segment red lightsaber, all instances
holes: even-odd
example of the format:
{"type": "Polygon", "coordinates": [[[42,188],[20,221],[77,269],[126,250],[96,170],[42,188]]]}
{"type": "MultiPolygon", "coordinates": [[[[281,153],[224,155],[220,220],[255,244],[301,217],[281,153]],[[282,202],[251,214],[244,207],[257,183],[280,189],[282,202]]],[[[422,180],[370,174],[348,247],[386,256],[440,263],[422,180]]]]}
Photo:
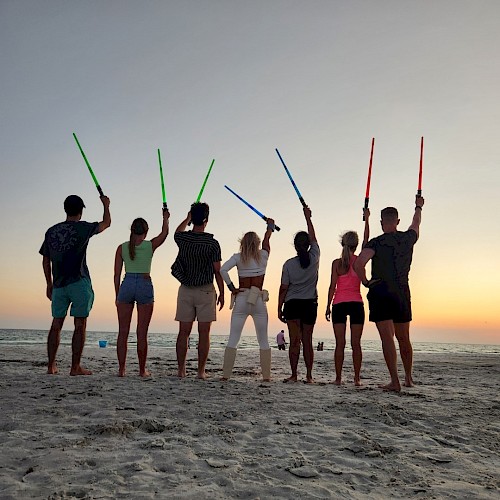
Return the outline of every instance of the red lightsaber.
{"type": "MultiPolygon", "coordinates": [[[[369,199],[370,190],[371,176],[372,169],[373,155],[375,138],[372,138],[371,150],[370,157],[368,174],[367,181],[365,197],[364,209],[368,209],[369,199]]],[[[365,216],[363,211],[363,221],[365,221],[365,216]]]]}
{"type": "Polygon", "coordinates": [[[425,137],[421,137],[420,158],[420,163],[419,174],[418,185],[417,196],[421,196],[422,192],[422,179],[423,159],[424,138],[425,137]]]}

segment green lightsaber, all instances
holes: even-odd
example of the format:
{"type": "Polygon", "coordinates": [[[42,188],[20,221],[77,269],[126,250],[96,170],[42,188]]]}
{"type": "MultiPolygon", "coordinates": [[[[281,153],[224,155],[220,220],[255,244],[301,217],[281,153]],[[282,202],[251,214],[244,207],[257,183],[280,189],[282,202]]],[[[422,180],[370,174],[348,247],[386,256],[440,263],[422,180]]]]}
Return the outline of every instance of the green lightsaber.
{"type": "Polygon", "coordinates": [[[73,135],[82,155],[90,173],[97,189],[100,195],[100,196],[104,196],[104,194],[94,173],[89,163],[81,146],[79,142],[75,133],[73,133],[73,135]]]}
{"type": "Polygon", "coordinates": [[[163,174],[161,158],[160,149],[158,149],[158,158],[159,162],[160,176],[162,193],[163,205],[163,209],[167,209],[167,204],[165,190],[163,174]]]}
{"type": "Polygon", "coordinates": [[[200,202],[201,197],[205,188],[207,181],[212,169],[215,159],[213,159],[210,166],[198,196],[196,201],[197,203],[200,202]]]}

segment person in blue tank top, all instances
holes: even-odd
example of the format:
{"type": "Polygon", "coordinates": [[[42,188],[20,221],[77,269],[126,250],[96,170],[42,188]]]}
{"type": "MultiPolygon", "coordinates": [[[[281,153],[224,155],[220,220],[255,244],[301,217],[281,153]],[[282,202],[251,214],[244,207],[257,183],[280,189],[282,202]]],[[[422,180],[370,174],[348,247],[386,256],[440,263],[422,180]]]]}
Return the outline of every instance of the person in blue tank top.
{"type": "Polygon", "coordinates": [[[115,257],[114,274],[114,284],[116,296],[116,303],[119,325],[119,330],[117,344],[117,354],[119,365],[119,376],[124,378],[127,352],[127,345],[131,321],[135,303],[137,303],[137,351],[139,363],[139,372],[141,377],[147,377],[151,375],[146,368],[146,363],[148,346],[147,339],[148,328],[152,317],[154,302],[154,292],[150,274],[153,254],[157,248],[163,244],[169,232],[169,212],[165,209],[163,213],[163,221],[161,233],[151,240],[147,241],[148,225],[144,219],[138,218],[133,221],[129,241],[118,246],[115,257]],[[120,286],[120,282],[123,266],[124,265],[126,274],[120,286]]]}

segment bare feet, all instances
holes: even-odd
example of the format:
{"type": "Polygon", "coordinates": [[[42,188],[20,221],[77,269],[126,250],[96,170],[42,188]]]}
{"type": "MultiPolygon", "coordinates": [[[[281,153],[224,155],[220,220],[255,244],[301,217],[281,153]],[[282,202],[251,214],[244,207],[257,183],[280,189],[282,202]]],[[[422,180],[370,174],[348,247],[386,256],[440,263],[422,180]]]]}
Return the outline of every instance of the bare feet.
{"type": "Polygon", "coordinates": [[[121,377],[125,377],[126,373],[125,368],[121,369],[119,369],[119,371],[118,376],[121,377]]]}
{"type": "Polygon", "coordinates": [[[271,382],[271,379],[269,378],[265,378],[264,380],[264,377],[262,381],[265,382],[271,382]]]}
{"type": "Polygon", "coordinates": [[[58,374],[58,370],[56,365],[54,364],[48,366],[47,374],[58,374]]]}
{"type": "Polygon", "coordinates": [[[229,380],[229,379],[225,377],[222,377],[221,376],[220,381],[224,382],[229,380]]]}
{"type": "Polygon", "coordinates": [[[414,382],[411,376],[409,377],[405,377],[404,387],[414,387],[414,382]]]}
{"type": "Polygon", "coordinates": [[[89,370],[85,369],[79,365],[71,369],[70,374],[71,376],[90,375],[93,373],[89,370]]]}
{"type": "Polygon", "coordinates": [[[309,384],[314,384],[315,382],[314,378],[310,377],[307,377],[305,381],[304,382],[304,383],[309,384]]]}
{"type": "Polygon", "coordinates": [[[186,370],[185,366],[183,367],[179,367],[178,370],[178,377],[181,378],[185,378],[186,376],[186,370]]]}
{"type": "Polygon", "coordinates": [[[204,373],[198,373],[197,378],[202,380],[206,380],[208,378],[208,374],[207,376],[206,372],[202,372],[204,373]]]}
{"type": "Polygon", "coordinates": [[[296,383],[297,381],[297,376],[295,375],[293,375],[283,380],[284,383],[296,383]]]}
{"type": "Polygon", "coordinates": [[[401,387],[399,382],[397,383],[391,382],[391,383],[384,385],[380,385],[379,387],[383,389],[385,391],[399,392],[401,391],[401,387]]]}
{"type": "Polygon", "coordinates": [[[338,378],[332,383],[338,386],[342,385],[342,382],[340,378],[338,378]]]}
{"type": "Polygon", "coordinates": [[[144,371],[140,373],[140,376],[143,377],[151,377],[151,372],[148,371],[150,370],[145,369],[144,371]]]}
{"type": "Polygon", "coordinates": [[[363,386],[362,385],[361,379],[356,379],[354,381],[354,385],[357,387],[363,386]]]}

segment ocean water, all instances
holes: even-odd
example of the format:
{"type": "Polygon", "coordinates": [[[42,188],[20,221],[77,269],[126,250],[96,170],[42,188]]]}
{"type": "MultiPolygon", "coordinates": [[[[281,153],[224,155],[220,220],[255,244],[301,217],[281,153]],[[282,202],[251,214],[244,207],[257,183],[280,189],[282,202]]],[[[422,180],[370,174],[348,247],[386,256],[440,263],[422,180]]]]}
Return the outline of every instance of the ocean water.
{"type": "MultiPolygon", "coordinates": [[[[500,354],[500,345],[445,343],[413,342],[414,352],[441,353],[500,354]]],[[[47,340],[47,330],[7,329],[0,329],[0,345],[45,345],[47,340]]],[[[149,332],[148,337],[150,347],[163,348],[175,348],[177,333],[153,333],[149,332]]],[[[98,346],[99,340],[106,340],[109,349],[116,346],[117,332],[108,332],[88,331],[86,338],[86,346],[98,346]]],[[[259,347],[255,336],[242,336],[238,348],[243,349],[258,349],[259,347]]],[[[217,335],[211,335],[211,349],[224,349],[227,342],[227,336],[217,335]]],[[[379,340],[362,340],[363,351],[381,352],[381,344],[379,340]]],[[[72,331],[64,330],[61,336],[61,345],[71,345],[72,331]]],[[[324,344],[324,350],[334,350],[335,344],[333,339],[320,339],[324,344]]],[[[191,339],[191,346],[196,347],[197,333],[193,332],[191,339]]],[[[135,333],[130,333],[129,344],[135,343],[135,333]]],[[[270,339],[271,346],[275,349],[274,334],[270,339]]]]}

